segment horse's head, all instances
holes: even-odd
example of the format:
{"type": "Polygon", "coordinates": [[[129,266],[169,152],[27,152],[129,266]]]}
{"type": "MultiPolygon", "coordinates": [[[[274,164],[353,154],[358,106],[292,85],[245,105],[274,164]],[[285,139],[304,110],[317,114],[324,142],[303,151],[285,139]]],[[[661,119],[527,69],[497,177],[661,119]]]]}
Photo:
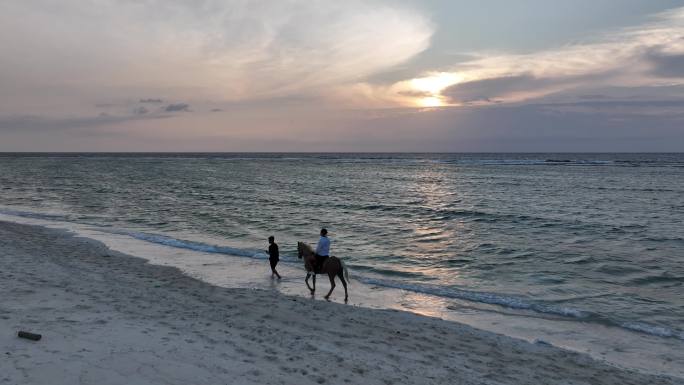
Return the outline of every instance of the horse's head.
{"type": "Polygon", "coordinates": [[[298,242],[297,244],[298,256],[299,259],[306,257],[305,259],[310,257],[313,253],[311,246],[303,242],[298,242]]]}

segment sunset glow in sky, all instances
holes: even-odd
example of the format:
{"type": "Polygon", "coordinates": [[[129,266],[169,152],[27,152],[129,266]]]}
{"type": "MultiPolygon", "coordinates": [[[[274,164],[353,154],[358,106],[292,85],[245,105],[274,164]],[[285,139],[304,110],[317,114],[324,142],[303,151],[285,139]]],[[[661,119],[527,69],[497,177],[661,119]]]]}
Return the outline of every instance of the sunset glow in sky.
{"type": "Polygon", "coordinates": [[[684,151],[684,1],[621,0],[553,2],[539,0],[431,1],[249,1],[245,0],[157,1],[8,0],[0,3],[0,151],[684,151]]]}

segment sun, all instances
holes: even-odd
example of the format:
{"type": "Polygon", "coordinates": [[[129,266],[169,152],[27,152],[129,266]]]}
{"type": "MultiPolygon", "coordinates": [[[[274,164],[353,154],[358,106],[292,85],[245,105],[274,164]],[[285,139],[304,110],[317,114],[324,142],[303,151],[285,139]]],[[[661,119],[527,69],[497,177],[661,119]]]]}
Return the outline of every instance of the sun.
{"type": "Polygon", "coordinates": [[[459,74],[442,72],[444,73],[438,73],[422,78],[416,78],[411,80],[411,87],[415,90],[424,92],[428,92],[433,94],[437,94],[444,89],[462,80],[459,74]]]}
{"type": "Polygon", "coordinates": [[[442,73],[434,73],[422,78],[414,78],[409,81],[409,86],[413,92],[423,93],[425,95],[418,97],[415,101],[416,104],[422,107],[439,107],[447,105],[447,104],[441,94],[443,90],[450,86],[458,83],[462,81],[462,76],[456,73],[440,72],[442,73]]]}
{"type": "Polygon", "coordinates": [[[417,103],[422,107],[440,107],[446,105],[440,97],[436,97],[432,96],[434,97],[425,97],[418,99],[417,103]]]}

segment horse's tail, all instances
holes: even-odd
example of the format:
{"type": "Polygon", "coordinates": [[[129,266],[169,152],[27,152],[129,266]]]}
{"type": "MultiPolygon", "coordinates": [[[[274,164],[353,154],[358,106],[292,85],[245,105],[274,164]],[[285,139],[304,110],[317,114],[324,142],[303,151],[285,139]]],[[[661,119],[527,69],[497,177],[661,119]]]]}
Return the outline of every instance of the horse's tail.
{"type": "Polygon", "coordinates": [[[340,261],[343,271],[344,277],[347,283],[349,284],[350,282],[348,270],[345,263],[341,260],[340,261]]]}

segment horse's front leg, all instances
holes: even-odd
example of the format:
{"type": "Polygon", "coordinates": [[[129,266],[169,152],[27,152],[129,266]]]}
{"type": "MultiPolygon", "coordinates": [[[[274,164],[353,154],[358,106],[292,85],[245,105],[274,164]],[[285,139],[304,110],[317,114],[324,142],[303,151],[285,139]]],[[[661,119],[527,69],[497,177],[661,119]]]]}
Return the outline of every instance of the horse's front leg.
{"type": "Polygon", "coordinates": [[[325,297],[326,300],[329,300],[329,298],[335,287],[336,286],[334,280],[334,275],[329,275],[330,282],[331,286],[330,290],[326,296],[325,297]]]}
{"type": "Polygon", "coordinates": [[[305,280],[305,282],[312,295],[314,294],[315,290],[315,274],[313,280],[314,284],[314,288],[313,288],[310,286],[308,281],[311,275],[311,273],[307,273],[305,280]]]}
{"type": "Polygon", "coordinates": [[[311,294],[313,295],[316,289],[316,274],[314,273],[312,274],[313,278],[312,276],[313,285],[313,289],[311,290],[311,294]]]}

